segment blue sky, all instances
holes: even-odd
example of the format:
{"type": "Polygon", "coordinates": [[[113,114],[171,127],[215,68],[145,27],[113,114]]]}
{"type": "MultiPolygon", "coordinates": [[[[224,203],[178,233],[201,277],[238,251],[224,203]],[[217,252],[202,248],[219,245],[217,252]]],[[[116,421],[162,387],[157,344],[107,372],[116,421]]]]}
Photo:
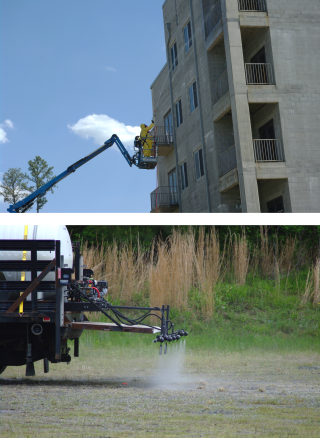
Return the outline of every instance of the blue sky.
{"type": "MultiPolygon", "coordinates": [[[[0,42],[1,46],[0,87],[0,176],[10,168],[20,168],[26,173],[29,161],[39,155],[53,167],[56,176],[70,165],[94,150],[115,132],[130,150],[135,135],[130,127],[136,127],[143,123],[149,124],[152,118],[151,84],[166,62],[162,9],[163,0],[0,0],[0,42]]],[[[103,213],[150,212],[150,194],[156,187],[156,171],[130,168],[115,145],[59,183],[54,195],[47,193],[48,202],[41,212],[50,213],[99,212],[103,213]]],[[[1,212],[5,212],[8,205],[0,202],[1,212]]]]}

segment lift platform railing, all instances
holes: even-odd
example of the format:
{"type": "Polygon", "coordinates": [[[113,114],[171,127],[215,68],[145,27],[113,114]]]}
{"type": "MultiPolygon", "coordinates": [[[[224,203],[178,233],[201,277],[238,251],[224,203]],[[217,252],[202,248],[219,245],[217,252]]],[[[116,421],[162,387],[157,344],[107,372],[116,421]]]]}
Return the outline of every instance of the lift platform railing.
{"type": "Polygon", "coordinates": [[[166,148],[174,145],[173,134],[173,128],[170,126],[155,126],[148,134],[146,137],[136,137],[134,145],[137,153],[137,166],[140,168],[154,168],[157,164],[159,155],[163,154],[163,149],[161,152],[161,148],[166,148]],[[161,153],[159,154],[159,149],[161,153]]]}

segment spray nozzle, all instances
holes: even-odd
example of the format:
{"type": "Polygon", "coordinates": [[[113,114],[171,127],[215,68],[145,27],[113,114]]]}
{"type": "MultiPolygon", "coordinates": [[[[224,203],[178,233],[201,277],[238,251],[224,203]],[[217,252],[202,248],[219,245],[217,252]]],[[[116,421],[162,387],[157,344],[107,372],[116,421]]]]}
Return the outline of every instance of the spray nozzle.
{"type": "Polygon", "coordinates": [[[178,333],[178,335],[183,336],[188,336],[188,332],[187,332],[183,330],[179,330],[178,333]]]}
{"type": "Polygon", "coordinates": [[[164,342],[170,342],[178,340],[183,336],[188,336],[188,332],[182,329],[183,330],[178,330],[177,332],[170,334],[161,335],[157,335],[156,339],[152,341],[155,343],[160,342],[161,344],[164,342]]]}

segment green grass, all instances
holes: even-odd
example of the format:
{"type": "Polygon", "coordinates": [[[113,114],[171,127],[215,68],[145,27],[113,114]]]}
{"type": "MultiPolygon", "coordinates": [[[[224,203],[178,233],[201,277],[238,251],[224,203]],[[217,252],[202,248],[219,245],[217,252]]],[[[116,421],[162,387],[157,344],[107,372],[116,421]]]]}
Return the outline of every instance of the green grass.
{"type": "MultiPolygon", "coordinates": [[[[178,436],[231,438],[239,436],[282,437],[318,437],[320,425],[319,416],[320,399],[319,395],[320,337],[319,326],[320,316],[319,307],[310,305],[300,308],[300,300],[303,290],[306,273],[303,272],[280,283],[280,289],[275,288],[274,281],[249,276],[246,286],[235,285],[231,280],[217,286],[215,313],[211,320],[204,320],[201,311],[201,295],[196,288],[189,291],[189,308],[182,311],[171,309],[171,318],[176,327],[188,330],[183,373],[189,380],[187,386],[178,390],[153,388],[150,383],[159,370],[159,344],[152,344],[153,335],[111,332],[84,331],[80,341],[80,357],[72,359],[71,364],[50,364],[50,373],[44,375],[41,362],[36,363],[36,378],[24,378],[25,367],[9,367],[0,379],[11,379],[11,384],[1,384],[1,401],[5,409],[0,420],[0,435],[10,438],[34,436],[34,430],[41,430],[41,436],[45,438],[64,436],[87,437],[174,437],[178,436]]],[[[102,314],[88,314],[90,320],[108,321],[102,314]]],[[[146,293],[136,297],[136,304],[147,304],[146,293]]],[[[73,341],[69,345],[73,357],[73,341]]],[[[166,373],[172,372],[169,366],[166,373]]]]}
{"type": "MultiPolygon", "coordinates": [[[[280,282],[280,288],[276,288],[274,280],[258,278],[249,274],[246,285],[242,286],[227,281],[216,286],[215,309],[213,317],[205,320],[202,314],[202,294],[197,288],[190,289],[188,310],[178,310],[171,308],[170,317],[174,324],[176,329],[183,328],[189,332],[188,345],[193,349],[208,349],[216,351],[241,352],[252,349],[266,352],[279,351],[283,352],[300,351],[320,352],[320,305],[313,306],[309,302],[302,308],[300,304],[307,274],[304,270],[298,274],[292,275],[280,282]]],[[[85,332],[81,339],[87,346],[104,346],[111,348],[120,345],[124,348],[128,348],[133,341],[140,348],[157,348],[157,345],[150,347],[153,336],[113,333],[109,335],[100,332],[85,332]]],[[[90,314],[89,320],[109,321],[103,314],[90,314]]],[[[142,294],[143,304],[137,299],[136,305],[147,305],[146,294],[142,294]]]]}

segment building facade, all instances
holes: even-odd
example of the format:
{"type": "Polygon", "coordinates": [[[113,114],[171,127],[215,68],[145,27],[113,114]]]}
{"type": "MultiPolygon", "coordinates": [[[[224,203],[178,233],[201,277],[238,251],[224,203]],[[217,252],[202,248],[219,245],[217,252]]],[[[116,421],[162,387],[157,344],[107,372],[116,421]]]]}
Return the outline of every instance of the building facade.
{"type": "Polygon", "coordinates": [[[320,0],[166,0],[163,5],[163,13],[167,62],[151,86],[155,124],[163,127],[172,139],[172,144],[158,160],[158,188],[151,193],[151,212],[320,212],[320,0]]]}

